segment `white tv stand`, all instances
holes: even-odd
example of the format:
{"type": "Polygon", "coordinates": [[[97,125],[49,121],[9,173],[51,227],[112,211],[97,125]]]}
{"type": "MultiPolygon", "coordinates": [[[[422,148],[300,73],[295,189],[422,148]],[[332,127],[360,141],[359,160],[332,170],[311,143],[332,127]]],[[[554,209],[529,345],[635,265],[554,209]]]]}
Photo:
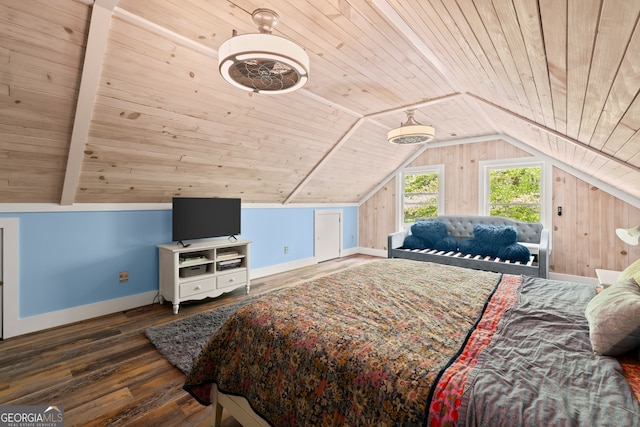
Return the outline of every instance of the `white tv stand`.
{"type": "Polygon", "coordinates": [[[172,302],[174,315],[178,313],[180,302],[188,300],[198,300],[210,297],[215,297],[240,287],[245,287],[248,295],[250,290],[249,266],[249,247],[250,241],[239,239],[235,241],[226,238],[204,241],[194,242],[185,247],[175,243],[159,245],[159,274],[160,304],[167,300],[172,302]]]}

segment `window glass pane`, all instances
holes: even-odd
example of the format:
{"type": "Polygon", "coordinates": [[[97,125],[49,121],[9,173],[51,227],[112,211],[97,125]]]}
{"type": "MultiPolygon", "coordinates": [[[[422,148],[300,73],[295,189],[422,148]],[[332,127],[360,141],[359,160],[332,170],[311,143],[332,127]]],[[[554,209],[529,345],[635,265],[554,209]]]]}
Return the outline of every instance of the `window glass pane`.
{"type": "Polygon", "coordinates": [[[489,211],[491,216],[501,216],[527,222],[541,222],[541,167],[522,167],[516,168],[490,169],[489,174],[490,185],[489,204],[489,211]]]}
{"type": "Polygon", "coordinates": [[[415,174],[405,174],[404,179],[403,210],[404,220],[405,224],[413,222],[417,219],[437,216],[438,210],[439,173],[417,173],[415,174]]]}
{"type": "Polygon", "coordinates": [[[504,217],[514,219],[525,222],[540,222],[541,214],[539,206],[491,206],[490,215],[504,217]]]}

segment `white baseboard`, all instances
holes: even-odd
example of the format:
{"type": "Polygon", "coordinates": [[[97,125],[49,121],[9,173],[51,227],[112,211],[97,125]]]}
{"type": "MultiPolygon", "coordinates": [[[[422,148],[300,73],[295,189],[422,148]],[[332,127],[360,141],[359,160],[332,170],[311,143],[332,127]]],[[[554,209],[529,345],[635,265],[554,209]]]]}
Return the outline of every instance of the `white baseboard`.
{"type": "Polygon", "coordinates": [[[354,255],[360,253],[361,253],[360,248],[356,247],[348,249],[343,249],[341,252],[341,257],[344,257],[354,255]]]}
{"type": "MultiPolygon", "coordinates": [[[[266,267],[253,269],[250,270],[250,275],[251,279],[255,279],[292,270],[317,264],[316,257],[310,257],[290,262],[278,264],[266,267]]],[[[344,257],[360,253],[364,253],[362,248],[357,248],[343,249],[341,252],[341,257],[344,257]]],[[[382,256],[377,253],[369,255],[382,256]]],[[[386,257],[386,252],[381,251],[379,252],[384,252],[384,257],[386,257]]]]}
{"type": "Polygon", "coordinates": [[[359,253],[372,256],[376,256],[380,257],[387,258],[388,254],[387,250],[377,249],[359,247],[356,253],[359,253]]]}
{"type": "Polygon", "coordinates": [[[131,309],[146,305],[152,304],[154,300],[158,295],[158,291],[151,291],[134,295],[75,307],[71,308],[18,319],[12,327],[5,325],[3,339],[77,322],[84,320],[131,309]]]}
{"type": "Polygon", "coordinates": [[[283,263],[261,268],[250,269],[250,278],[255,279],[292,270],[295,269],[317,264],[315,257],[310,257],[286,263],[283,263]]]}

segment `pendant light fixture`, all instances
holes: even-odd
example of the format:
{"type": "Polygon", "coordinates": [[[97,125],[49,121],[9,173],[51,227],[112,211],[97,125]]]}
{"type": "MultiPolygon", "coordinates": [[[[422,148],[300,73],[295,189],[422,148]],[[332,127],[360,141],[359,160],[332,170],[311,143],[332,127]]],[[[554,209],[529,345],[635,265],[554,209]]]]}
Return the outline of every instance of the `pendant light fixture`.
{"type": "Polygon", "coordinates": [[[616,233],[619,238],[626,243],[630,245],[638,245],[640,236],[640,226],[636,226],[636,227],[625,229],[620,228],[616,229],[616,233]]]}
{"type": "Polygon", "coordinates": [[[389,131],[387,137],[389,143],[404,145],[430,142],[434,138],[435,132],[434,128],[432,126],[422,125],[414,120],[414,109],[406,110],[407,117],[407,121],[399,127],[389,131]]]}
{"type": "Polygon", "coordinates": [[[267,9],[257,9],[252,14],[252,18],[261,33],[255,34],[235,35],[235,29],[233,37],[225,41],[219,48],[219,71],[224,79],[234,86],[249,92],[279,94],[291,92],[303,87],[308,80],[309,72],[309,57],[302,47],[285,38],[271,34],[273,29],[279,22],[280,18],[274,11],[267,9]]]}

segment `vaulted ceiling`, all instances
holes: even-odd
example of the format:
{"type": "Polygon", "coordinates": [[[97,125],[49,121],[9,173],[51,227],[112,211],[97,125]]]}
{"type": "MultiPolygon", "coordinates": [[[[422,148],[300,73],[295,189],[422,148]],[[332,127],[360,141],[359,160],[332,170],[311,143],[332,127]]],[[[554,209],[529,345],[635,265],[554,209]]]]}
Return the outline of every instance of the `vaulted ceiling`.
{"type": "Polygon", "coordinates": [[[242,197],[243,202],[288,203],[358,203],[423,146],[394,146],[386,143],[386,132],[406,120],[405,109],[416,108],[416,121],[436,127],[435,145],[491,135],[503,135],[640,201],[640,1],[621,0],[94,0],[0,0],[0,203],[168,203],[174,195],[242,197]],[[228,85],[218,73],[217,49],[236,30],[238,34],[258,32],[250,16],[256,8],[270,8],[282,18],[274,33],[299,43],[311,57],[310,81],[299,91],[283,95],[251,94],[228,85]]]}

